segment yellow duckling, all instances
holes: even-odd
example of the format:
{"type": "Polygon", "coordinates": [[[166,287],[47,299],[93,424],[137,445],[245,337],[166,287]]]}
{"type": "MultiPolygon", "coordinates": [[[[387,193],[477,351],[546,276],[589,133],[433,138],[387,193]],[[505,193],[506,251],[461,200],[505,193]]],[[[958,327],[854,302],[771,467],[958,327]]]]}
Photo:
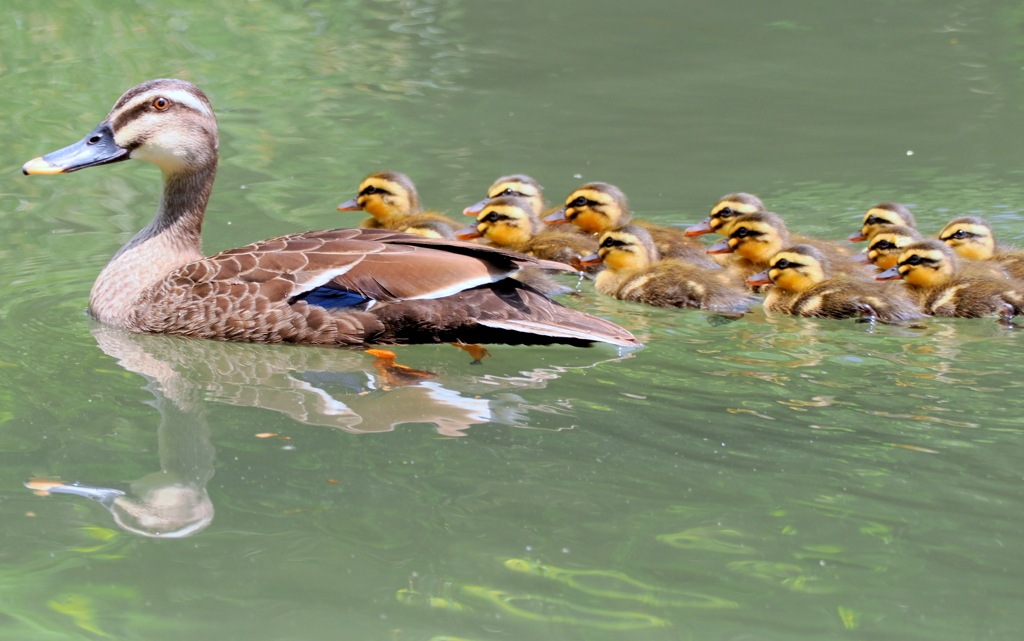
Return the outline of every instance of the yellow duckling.
{"type": "Polygon", "coordinates": [[[901,204],[892,202],[885,202],[871,208],[864,214],[861,229],[846,238],[851,242],[858,242],[871,239],[874,233],[883,225],[900,225],[912,228],[917,228],[913,216],[907,207],[901,204]]]}
{"type": "Polygon", "coordinates": [[[1007,321],[1024,309],[1024,287],[1017,281],[993,277],[989,271],[972,268],[969,263],[962,263],[952,249],[939,240],[925,240],[906,246],[902,251],[895,266],[875,276],[879,280],[894,280],[902,278],[910,292],[917,297],[921,309],[928,314],[938,316],[971,318],[998,315],[1007,321]]]}
{"type": "Polygon", "coordinates": [[[657,307],[692,307],[717,311],[737,311],[752,303],[754,299],[735,285],[725,270],[703,268],[676,258],[661,258],[652,237],[647,230],[637,225],[626,225],[617,229],[603,232],[598,252],[580,261],[585,265],[603,262],[607,268],[596,277],[595,286],[600,293],[627,301],[640,302],[657,307]]]}
{"type": "Polygon", "coordinates": [[[492,199],[505,196],[510,197],[522,198],[528,201],[533,212],[540,216],[550,213],[545,211],[546,206],[543,196],[543,187],[533,178],[524,174],[514,174],[498,178],[487,190],[487,197],[463,210],[464,215],[477,216],[483,208],[492,199]]]}
{"type": "Polygon", "coordinates": [[[357,197],[338,205],[339,211],[365,211],[372,216],[359,223],[361,228],[382,229],[412,233],[425,237],[453,239],[455,230],[461,225],[437,212],[423,212],[420,205],[418,193],[412,181],[403,173],[386,171],[371,174],[360,183],[357,197]]]}
{"type": "Polygon", "coordinates": [[[869,243],[869,247],[862,254],[866,260],[880,270],[889,269],[895,265],[903,247],[922,240],[922,236],[916,229],[903,225],[880,225],[873,234],[869,243]]]}
{"type": "Polygon", "coordinates": [[[885,322],[903,321],[919,317],[920,313],[911,297],[901,288],[890,285],[879,287],[880,283],[833,273],[827,258],[822,252],[808,245],[798,244],[782,250],[771,259],[769,268],[749,278],[747,284],[752,285],[775,284],[768,292],[763,305],[767,311],[810,317],[841,319],[856,317],[864,317],[885,322]]]}
{"type": "Polygon", "coordinates": [[[598,236],[628,223],[641,227],[649,233],[661,256],[681,259],[703,267],[714,268],[720,266],[706,256],[706,247],[700,242],[686,236],[682,230],[674,229],[632,219],[625,194],[618,188],[608,183],[594,182],[585,185],[573,191],[566,200],[565,206],[544,218],[544,222],[550,224],[571,223],[586,233],[598,236]]]}
{"type": "Polygon", "coordinates": [[[969,260],[990,262],[1000,266],[1012,278],[1024,280],[1024,252],[996,243],[990,224],[982,218],[974,216],[952,219],[939,233],[939,239],[954,249],[958,255],[969,260]]]}
{"type": "Polygon", "coordinates": [[[712,207],[710,216],[699,223],[684,230],[687,236],[697,236],[709,233],[716,233],[722,235],[728,235],[728,231],[724,225],[739,216],[758,212],[766,210],[763,201],[755,195],[741,192],[727,195],[723,197],[712,207]]]}

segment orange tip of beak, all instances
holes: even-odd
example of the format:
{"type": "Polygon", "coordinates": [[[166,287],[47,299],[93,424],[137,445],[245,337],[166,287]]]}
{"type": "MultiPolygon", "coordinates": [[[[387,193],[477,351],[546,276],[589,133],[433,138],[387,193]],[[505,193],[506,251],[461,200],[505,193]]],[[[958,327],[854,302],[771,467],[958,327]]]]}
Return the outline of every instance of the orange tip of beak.
{"type": "Polygon", "coordinates": [[[734,253],[734,249],[729,244],[727,239],[715,244],[708,248],[706,253],[711,254],[721,254],[734,253]]]}
{"type": "Polygon", "coordinates": [[[54,166],[47,162],[41,157],[37,157],[24,164],[22,170],[25,175],[48,175],[64,173],[62,168],[54,166]]]}
{"type": "Polygon", "coordinates": [[[453,233],[459,240],[469,240],[482,237],[483,235],[474,224],[460,229],[453,233]]]}
{"type": "Polygon", "coordinates": [[[750,277],[746,281],[748,285],[756,286],[772,284],[772,281],[769,276],[768,270],[765,270],[750,277]]]}
{"type": "Polygon", "coordinates": [[[708,218],[698,223],[687,228],[684,232],[686,236],[697,236],[714,232],[710,225],[710,218],[708,218]]]}
{"type": "Polygon", "coordinates": [[[593,253],[583,257],[574,258],[572,263],[578,270],[582,267],[592,266],[601,264],[603,261],[601,257],[598,253],[593,253]]]}
{"type": "Polygon", "coordinates": [[[358,202],[358,198],[353,198],[338,205],[337,210],[342,211],[353,211],[362,210],[362,206],[358,202]]]}
{"type": "Polygon", "coordinates": [[[867,240],[862,231],[860,232],[856,232],[848,236],[846,240],[850,242],[859,242],[867,240]]]}

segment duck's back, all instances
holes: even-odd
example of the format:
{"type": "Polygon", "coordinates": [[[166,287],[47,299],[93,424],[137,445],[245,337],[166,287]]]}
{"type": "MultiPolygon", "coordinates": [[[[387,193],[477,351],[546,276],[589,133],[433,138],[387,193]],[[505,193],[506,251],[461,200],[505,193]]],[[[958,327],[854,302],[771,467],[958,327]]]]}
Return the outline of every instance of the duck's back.
{"type": "Polygon", "coordinates": [[[745,307],[753,300],[747,293],[732,286],[728,276],[723,270],[701,268],[679,259],[664,259],[645,269],[633,274],[623,280],[613,295],[623,300],[663,307],[693,307],[710,310],[733,310],[745,307]]]}

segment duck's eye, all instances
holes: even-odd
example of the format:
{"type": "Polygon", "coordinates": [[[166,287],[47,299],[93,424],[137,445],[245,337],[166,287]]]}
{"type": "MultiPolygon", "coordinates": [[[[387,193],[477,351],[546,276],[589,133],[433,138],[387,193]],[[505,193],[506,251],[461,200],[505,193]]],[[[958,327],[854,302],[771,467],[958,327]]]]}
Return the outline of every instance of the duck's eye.
{"type": "Polygon", "coordinates": [[[371,185],[363,189],[360,193],[360,195],[369,195],[379,193],[383,191],[371,185]]]}
{"type": "Polygon", "coordinates": [[[781,259],[775,263],[774,267],[778,269],[785,269],[790,267],[791,263],[786,259],[781,259]]]}
{"type": "Polygon", "coordinates": [[[969,236],[965,230],[958,230],[948,238],[959,239],[963,239],[969,236]]]}
{"type": "Polygon", "coordinates": [[[492,211],[482,218],[480,222],[486,222],[493,223],[499,221],[499,216],[496,212],[492,211]]]}
{"type": "Polygon", "coordinates": [[[514,196],[518,197],[523,195],[521,193],[516,191],[511,188],[507,188],[500,193],[496,196],[514,196]]]}
{"type": "Polygon", "coordinates": [[[725,207],[718,211],[716,215],[720,217],[728,217],[736,213],[731,207],[725,207]]]}
{"type": "Polygon", "coordinates": [[[922,262],[922,258],[917,254],[911,256],[903,262],[903,264],[918,265],[922,262]]]}
{"type": "Polygon", "coordinates": [[[607,248],[620,246],[624,246],[626,243],[620,240],[610,237],[601,242],[601,248],[607,248]]]}
{"type": "Polygon", "coordinates": [[[733,237],[738,238],[744,238],[748,237],[751,233],[749,229],[745,227],[740,227],[733,233],[733,237]]]}
{"type": "Polygon", "coordinates": [[[571,202],[568,206],[573,207],[583,207],[588,204],[588,200],[584,197],[580,196],[571,202]]]}
{"type": "Polygon", "coordinates": [[[883,223],[887,224],[890,222],[886,220],[873,215],[867,218],[864,222],[865,225],[874,225],[883,223]]]}
{"type": "Polygon", "coordinates": [[[880,250],[884,250],[893,249],[897,247],[890,241],[886,240],[881,240],[874,244],[873,249],[880,250]]]}
{"type": "Polygon", "coordinates": [[[161,111],[168,109],[171,103],[167,98],[163,97],[158,97],[153,101],[152,105],[156,110],[161,111]]]}

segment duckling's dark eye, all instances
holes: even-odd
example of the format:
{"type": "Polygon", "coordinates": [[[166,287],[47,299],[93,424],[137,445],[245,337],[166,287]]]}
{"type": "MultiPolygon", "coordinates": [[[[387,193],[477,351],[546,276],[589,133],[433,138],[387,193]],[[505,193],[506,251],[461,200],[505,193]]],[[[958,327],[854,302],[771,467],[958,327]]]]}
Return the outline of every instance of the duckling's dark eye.
{"type": "Polygon", "coordinates": [[[384,190],[378,189],[377,187],[370,185],[372,186],[368,186],[361,191],[359,195],[361,196],[365,195],[369,195],[379,193],[385,193],[384,190]]]}
{"type": "Polygon", "coordinates": [[[918,255],[914,254],[903,262],[903,264],[918,265],[922,262],[922,258],[918,255]]]}
{"type": "Polygon", "coordinates": [[[881,250],[895,249],[896,245],[890,241],[886,240],[881,240],[874,244],[872,249],[881,250]]]}
{"type": "Polygon", "coordinates": [[[511,188],[507,188],[494,197],[505,196],[522,197],[523,195],[522,193],[515,190],[511,188]]]}
{"type": "Polygon", "coordinates": [[[620,240],[610,237],[601,242],[601,248],[607,248],[626,245],[626,243],[620,240]]]}
{"type": "Polygon", "coordinates": [[[482,218],[480,222],[491,222],[489,223],[497,222],[500,218],[499,213],[492,211],[482,218]]]}
{"type": "Polygon", "coordinates": [[[728,217],[736,213],[731,207],[725,207],[718,211],[716,215],[720,217],[728,217]]]}
{"type": "Polygon", "coordinates": [[[958,230],[948,238],[957,239],[963,239],[968,237],[968,233],[964,230],[958,230]]]}
{"type": "Polygon", "coordinates": [[[733,237],[740,238],[745,238],[752,234],[749,229],[745,227],[739,227],[732,235],[733,237]]]}
{"type": "Polygon", "coordinates": [[[882,223],[889,224],[889,221],[886,220],[873,215],[867,218],[864,222],[865,225],[873,225],[882,223]]]}
{"type": "Polygon", "coordinates": [[[786,259],[781,259],[775,263],[774,267],[778,269],[785,269],[790,267],[791,263],[786,259]]]}
{"type": "Polygon", "coordinates": [[[573,207],[582,207],[587,205],[589,201],[584,197],[580,196],[566,206],[573,207]]]}
{"type": "Polygon", "coordinates": [[[162,97],[158,97],[153,101],[152,105],[156,110],[163,111],[169,108],[171,102],[166,98],[162,97]]]}

